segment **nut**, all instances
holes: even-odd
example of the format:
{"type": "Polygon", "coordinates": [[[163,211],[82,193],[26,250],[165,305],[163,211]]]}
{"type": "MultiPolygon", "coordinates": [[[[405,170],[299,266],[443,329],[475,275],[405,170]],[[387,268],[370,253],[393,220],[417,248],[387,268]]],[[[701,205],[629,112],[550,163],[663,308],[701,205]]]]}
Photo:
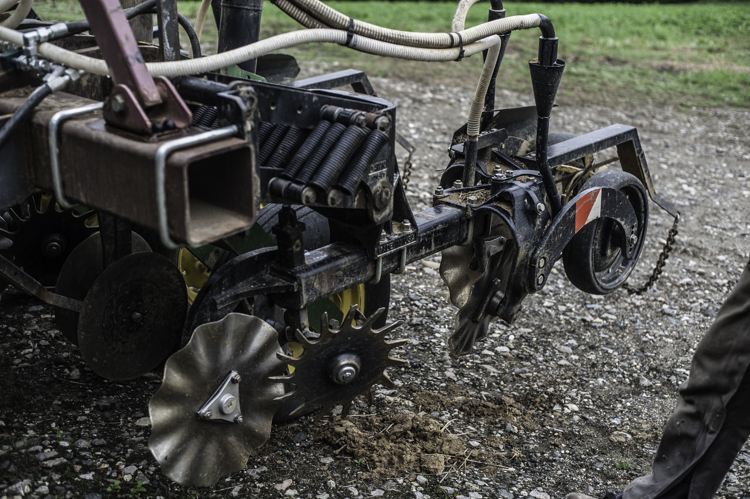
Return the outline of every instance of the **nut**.
{"type": "Polygon", "coordinates": [[[540,216],[546,210],[546,206],[542,203],[538,203],[536,206],[537,212],[540,216]]]}
{"type": "Polygon", "coordinates": [[[454,181],[452,188],[454,189],[458,189],[463,188],[463,182],[460,180],[458,179],[454,181]]]}
{"type": "Polygon", "coordinates": [[[434,195],[437,196],[443,196],[444,194],[444,190],[442,186],[438,186],[435,188],[434,195]]]}

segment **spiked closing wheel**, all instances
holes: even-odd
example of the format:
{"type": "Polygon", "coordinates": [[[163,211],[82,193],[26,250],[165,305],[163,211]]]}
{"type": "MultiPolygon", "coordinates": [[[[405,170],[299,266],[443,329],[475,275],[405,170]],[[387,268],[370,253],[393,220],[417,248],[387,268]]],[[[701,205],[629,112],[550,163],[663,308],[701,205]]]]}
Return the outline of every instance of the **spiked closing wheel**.
{"type": "Polygon", "coordinates": [[[179,484],[205,487],[214,485],[221,477],[243,469],[251,452],[262,445],[270,436],[273,416],[280,404],[277,400],[284,392],[282,385],[269,380],[270,376],[278,375],[284,371],[285,365],[275,357],[280,350],[277,332],[260,318],[232,312],[220,321],[205,324],[197,328],[186,346],[171,356],[166,362],[163,383],[149,403],[152,431],[149,441],[149,448],[161,466],[164,474],[179,484]],[[205,413],[209,410],[216,412],[224,408],[226,413],[234,415],[231,422],[205,413]],[[214,404],[214,399],[220,400],[223,405],[214,404]],[[240,418],[236,415],[238,405],[240,418]],[[228,386],[234,381],[236,386],[228,386]]]}
{"type": "Polygon", "coordinates": [[[360,394],[366,395],[368,402],[372,403],[371,387],[378,382],[392,388],[393,384],[385,373],[385,368],[405,366],[408,362],[388,356],[391,350],[409,342],[409,340],[385,341],[386,335],[398,327],[402,322],[397,322],[375,331],[372,326],[385,311],[383,307],[367,319],[353,304],[338,330],[331,330],[326,313],[321,320],[321,334],[316,340],[310,340],[297,331],[296,338],[305,350],[299,357],[290,357],[278,352],[277,357],[294,368],[294,372],[286,376],[273,377],[274,382],[294,384],[294,389],[277,400],[283,400],[303,397],[305,401],[292,412],[291,416],[303,412],[306,407],[318,404],[322,406],[318,418],[338,404],[343,404],[343,415],[347,415],[353,399],[360,394]]]}

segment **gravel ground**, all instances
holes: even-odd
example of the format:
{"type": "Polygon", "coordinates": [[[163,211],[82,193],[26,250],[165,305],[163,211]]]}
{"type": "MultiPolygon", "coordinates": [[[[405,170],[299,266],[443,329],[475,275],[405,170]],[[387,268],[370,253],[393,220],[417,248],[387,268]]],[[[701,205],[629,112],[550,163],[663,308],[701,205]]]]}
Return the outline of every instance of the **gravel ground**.
{"type": "MultiPolygon", "coordinates": [[[[325,417],[316,425],[309,416],[274,428],[270,440],[250,459],[247,469],[221,480],[212,490],[174,486],[159,470],[146,445],[150,433],[147,403],[160,384],[160,375],[151,373],[127,383],[106,382],[86,368],[77,349],[55,329],[52,310],[26,297],[6,293],[0,308],[0,497],[300,497],[321,499],[370,497],[548,499],[576,490],[598,495],[606,489],[620,490],[633,478],[649,471],[662,426],[675,403],[676,388],[687,378],[691,354],[748,259],[750,143],[750,112],[736,109],[619,108],[568,106],[562,101],[553,118],[553,129],[582,133],[617,122],[638,126],[657,188],[670,196],[684,213],[677,245],[657,286],[639,298],[621,291],[602,297],[585,295],[569,284],[559,263],[543,291],[528,298],[516,324],[493,323],[488,338],[477,345],[474,354],[455,362],[448,357],[446,342],[455,315],[438,274],[439,254],[407,268],[407,272],[393,278],[390,318],[406,322],[393,336],[412,339],[412,344],[396,352],[410,367],[388,370],[396,389],[377,388],[373,407],[357,403],[350,418],[325,417]]],[[[445,160],[446,143],[468,112],[470,92],[458,100],[447,88],[375,79],[376,90],[400,105],[398,128],[418,146],[409,195],[415,211],[427,207],[445,160]]],[[[672,220],[653,209],[646,249],[632,281],[643,282],[656,260],[672,220]]],[[[717,497],[750,497],[750,446],[744,447],[717,497]]],[[[500,91],[498,105],[531,104],[530,98],[500,91]]]]}

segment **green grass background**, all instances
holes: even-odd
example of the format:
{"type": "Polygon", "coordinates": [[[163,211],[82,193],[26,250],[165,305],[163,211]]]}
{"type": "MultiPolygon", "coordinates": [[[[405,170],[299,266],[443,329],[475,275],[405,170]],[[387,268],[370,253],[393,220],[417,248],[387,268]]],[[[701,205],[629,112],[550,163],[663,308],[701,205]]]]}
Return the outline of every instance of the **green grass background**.
{"type": "MultiPolygon", "coordinates": [[[[575,101],[602,103],[635,99],[640,103],[668,103],[685,106],[750,106],[750,2],[669,4],[573,3],[539,3],[506,1],[505,6],[509,16],[537,12],[547,15],[554,23],[560,42],[559,57],[568,62],[559,96],[575,101]]],[[[311,45],[288,50],[304,65],[310,61],[327,63],[328,67],[361,69],[373,76],[383,76],[466,87],[473,87],[481,67],[481,58],[476,56],[461,62],[443,63],[424,63],[380,58],[335,45],[311,45]]],[[[448,32],[456,4],[439,2],[337,2],[327,4],[349,16],[383,26],[409,31],[448,32]]],[[[538,31],[514,32],[500,73],[499,86],[518,91],[531,91],[526,60],[535,57],[538,31]]],[[[66,0],[36,0],[35,9],[46,19],[71,20],[80,18],[81,12],[77,3],[66,0]]],[[[265,2],[261,37],[267,37],[301,27],[270,3],[265,2]]],[[[483,2],[471,8],[466,26],[476,25],[486,20],[489,3],[483,2]]],[[[202,38],[205,53],[215,52],[217,33],[211,18],[202,38]]],[[[199,6],[199,2],[179,2],[178,9],[193,22],[199,6]]]]}

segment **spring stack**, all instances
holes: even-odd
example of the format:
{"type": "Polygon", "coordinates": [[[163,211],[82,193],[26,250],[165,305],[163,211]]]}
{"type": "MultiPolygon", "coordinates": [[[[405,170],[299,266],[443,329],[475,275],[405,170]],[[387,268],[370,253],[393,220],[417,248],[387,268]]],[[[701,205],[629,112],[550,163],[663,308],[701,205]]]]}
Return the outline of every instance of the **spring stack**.
{"type": "Polygon", "coordinates": [[[270,148],[261,146],[261,165],[277,168],[286,165],[283,171],[269,183],[269,191],[274,196],[305,204],[311,204],[320,199],[331,206],[340,206],[344,195],[354,195],[361,179],[365,176],[370,165],[389,141],[390,120],[387,116],[333,106],[324,106],[321,110],[321,119],[305,139],[301,131],[291,128],[287,129],[283,138],[272,153],[265,154],[270,148]]]}

